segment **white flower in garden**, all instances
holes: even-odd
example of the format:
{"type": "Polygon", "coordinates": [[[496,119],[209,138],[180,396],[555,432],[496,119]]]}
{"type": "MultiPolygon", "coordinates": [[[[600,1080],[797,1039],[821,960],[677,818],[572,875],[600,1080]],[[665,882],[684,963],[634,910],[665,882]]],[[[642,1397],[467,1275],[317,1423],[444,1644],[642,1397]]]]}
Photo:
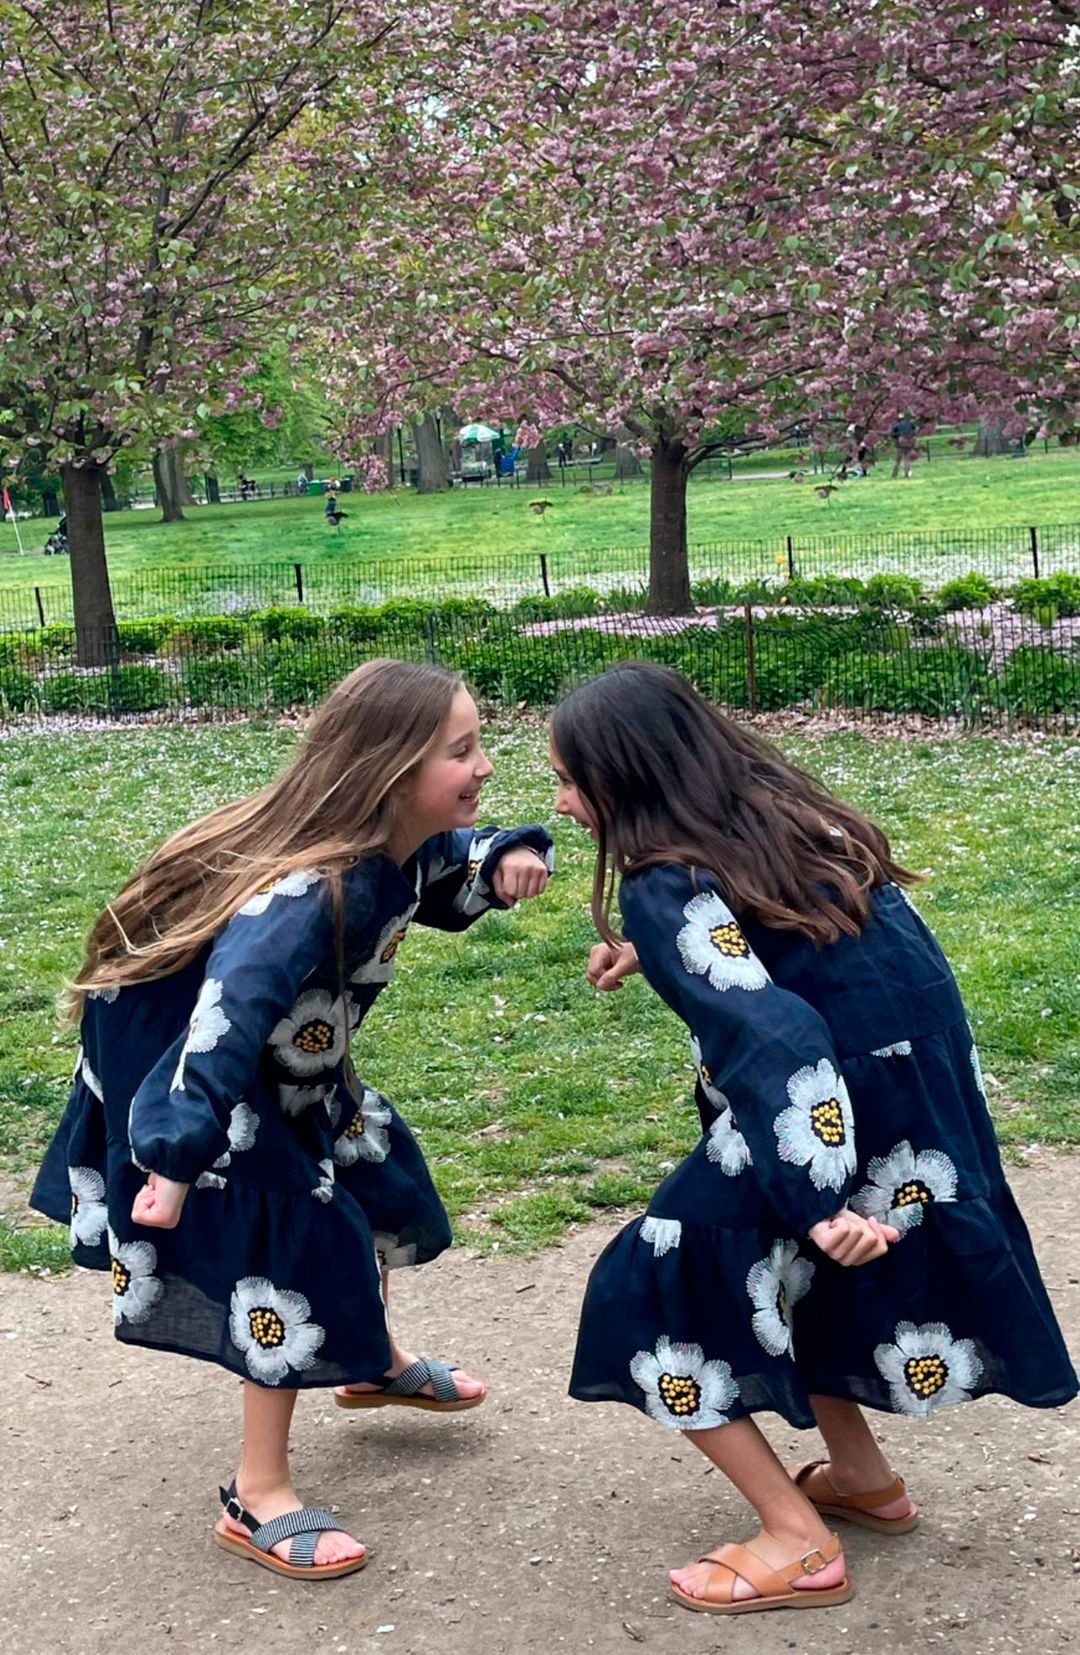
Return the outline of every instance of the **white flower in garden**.
{"type": "Polygon", "coordinates": [[[642,1219],[639,1234],[642,1241],[652,1244],[655,1256],[659,1258],[672,1249],[680,1247],[682,1228],[680,1220],[647,1216],[642,1219]]]}
{"type": "Polygon", "coordinates": [[[301,1293],[277,1288],[267,1278],[247,1277],[237,1282],[230,1301],[230,1334],[234,1344],[243,1355],[251,1377],[264,1385],[279,1385],[286,1379],[290,1371],[302,1371],[311,1367],[325,1338],[324,1329],[310,1320],[310,1303],[301,1293]]]}
{"type": "Polygon", "coordinates": [[[147,1241],[120,1243],[110,1226],[108,1233],[113,1285],[113,1322],[140,1323],[146,1319],[164,1292],[163,1284],[156,1278],[157,1249],[147,1241]]]}
{"type": "Polygon", "coordinates": [[[791,1312],[793,1305],[808,1292],[814,1272],[813,1263],[799,1256],[797,1241],[778,1240],[773,1243],[768,1256],[752,1266],[746,1279],[746,1289],[755,1308],[752,1320],[753,1331],[762,1347],[772,1356],[793,1355],[791,1312]]]}
{"type": "Polygon", "coordinates": [[[299,897],[323,877],[317,873],[304,870],[294,870],[256,892],[236,911],[239,916],[256,916],[262,914],[276,897],[299,897]]]}
{"type": "Polygon", "coordinates": [[[380,933],[370,956],[353,972],[350,980],[356,984],[385,983],[392,978],[395,969],[397,952],[407,933],[408,926],[418,906],[414,903],[399,915],[387,922],[380,933]]]}
{"type": "Polygon", "coordinates": [[[815,1067],[806,1066],[795,1072],[786,1083],[791,1105],[777,1116],[773,1123],[780,1159],[785,1162],[806,1167],[814,1188],[840,1190],[856,1167],[853,1117],[846,1085],[827,1059],[821,1059],[815,1067]]]}
{"type": "Polygon", "coordinates": [[[734,987],[758,991],[771,981],[768,972],[752,951],[733,913],[715,892],[701,892],[684,906],[683,913],[687,922],[678,933],[676,942],[685,970],[692,975],[706,975],[712,987],[722,992],[734,987]]]}
{"type": "Polygon", "coordinates": [[[376,1232],[373,1237],[377,1261],[380,1268],[391,1269],[411,1266],[416,1263],[418,1249],[415,1243],[402,1244],[398,1235],[384,1232],[376,1232]]]}
{"type": "Polygon", "coordinates": [[[336,1141],[334,1147],[334,1160],[340,1166],[350,1166],[361,1160],[379,1163],[385,1160],[389,1152],[389,1135],[387,1130],[393,1117],[390,1107],[383,1095],[373,1089],[364,1087],[361,1101],[348,1125],[336,1141]]]}
{"type": "Polygon", "coordinates": [[[695,1035],[691,1034],[690,1041],[691,1054],[702,1090],[710,1103],[719,1110],[728,1109],[729,1099],[714,1083],[710,1072],[704,1061],[701,1043],[695,1035]]]}
{"type": "Polygon", "coordinates": [[[335,1181],[334,1164],[331,1159],[324,1159],[319,1162],[320,1178],[318,1184],[310,1191],[316,1199],[323,1203],[328,1203],[333,1199],[335,1181]]]}
{"type": "Polygon", "coordinates": [[[69,1167],[68,1172],[71,1196],[70,1240],[72,1246],[79,1244],[94,1246],[100,1242],[108,1224],[104,1179],[96,1170],[85,1167],[69,1167]]]}
{"type": "Polygon", "coordinates": [[[893,1342],[880,1344],[874,1351],[875,1363],[889,1386],[892,1403],[897,1412],[925,1418],[935,1411],[970,1400],[972,1389],[984,1368],[971,1339],[955,1340],[944,1323],[929,1323],[919,1326],[902,1321],[895,1328],[893,1342]]]}
{"type": "Polygon", "coordinates": [[[903,1040],[871,1051],[869,1055],[881,1058],[889,1058],[897,1056],[911,1056],[913,1051],[911,1041],[903,1040]]]}
{"type": "Polygon", "coordinates": [[[706,1157],[712,1163],[718,1165],[723,1173],[730,1177],[738,1176],[752,1161],[750,1149],[744,1137],[738,1129],[733,1112],[729,1107],[709,1127],[706,1145],[706,1157]]]}
{"type": "Polygon", "coordinates": [[[694,1343],[673,1343],[666,1335],[657,1340],[655,1352],[639,1351],[630,1363],[631,1377],[645,1394],[646,1411],[656,1422],[678,1429],[707,1429],[729,1423],[727,1412],[740,1393],[727,1361],[705,1359],[702,1347],[694,1343]]]}
{"type": "Polygon", "coordinates": [[[322,989],[312,989],[301,993],[288,1015],[280,1020],[269,1036],[269,1043],[279,1061],[293,1073],[302,1076],[317,1075],[335,1067],[344,1056],[347,1039],[346,1015],[343,1000],[322,989]]]}
{"type": "Polygon", "coordinates": [[[851,1197],[849,1206],[864,1217],[872,1217],[897,1229],[901,1239],[912,1229],[921,1224],[925,1207],[932,1202],[952,1202],[956,1200],[957,1176],[955,1165],[945,1153],[936,1149],[927,1149],[915,1154],[909,1141],[903,1139],[884,1157],[874,1157],[867,1166],[868,1183],[851,1197]]]}
{"type": "Polygon", "coordinates": [[[190,1053],[204,1053],[213,1050],[231,1027],[231,1022],[221,1009],[223,985],[219,980],[207,977],[204,981],[190,1019],[189,1031],[180,1055],[169,1091],[182,1090],[184,1085],[184,1072],[187,1058],[190,1053]]]}

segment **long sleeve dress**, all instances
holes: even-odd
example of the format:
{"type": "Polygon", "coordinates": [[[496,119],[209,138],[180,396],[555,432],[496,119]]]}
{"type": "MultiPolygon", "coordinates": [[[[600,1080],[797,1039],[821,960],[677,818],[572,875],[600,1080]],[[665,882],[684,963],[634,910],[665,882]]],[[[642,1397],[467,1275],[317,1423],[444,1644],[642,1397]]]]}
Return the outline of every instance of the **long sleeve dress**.
{"type": "Polygon", "coordinates": [[[70,1227],[73,1258],[80,1265],[112,1271],[114,1328],[120,1339],[212,1361],[263,1385],[324,1386],[378,1379],[391,1363],[378,1268],[431,1260],[451,1242],[448,1220],[418,1146],[399,1114],[373,1086],[346,1083],[348,1040],[389,980],[410,922],[459,931],[499,902],[491,887],[498,861],[509,848],[527,845],[551,863],[551,839],[540,826],[511,830],[453,831],[433,837],[402,867],[382,853],[362,858],[343,874],[343,962],[339,953],[327,881],[313,873],[293,872],[247,901],[186,969],[154,982],[91,993],[86,1002],[70,1101],[41,1166],[31,1199],[34,1207],[70,1227]],[[132,1203],[149,1170],[192,1186],[174,1231],[132,1224],[132,1203]]]}
{"type": "Polygon", "coordinates": [[[811,1393],[918,1417],[992,1391],[1040,1408],[1060,1405],[1076,1394],[1077,1382],[1016,1205],[1004,1179],[976,1052],[952,972],[904,890],[887,883],[871,895],[871,919],[860,935],[817,949],[806,938],[735,916],[713,876],[668,863],[646,868],[624,880],[620,895],[625,934],[635,944],[646,979],[690,1029],[703,1137],[655,1192],[646,1215],[623,1228],[598,1259],[587,1287],[570,1390],[580,1401],[620,1400],[677,1429],[703,1429],[767,1409],[799,1428],[812,1426],[811,1393]],[[851,1270],[833,1263],[808,1240],[809,1229],[845,1205],[896,1227],[901,1237],[881,1259],[851,1270]]]}

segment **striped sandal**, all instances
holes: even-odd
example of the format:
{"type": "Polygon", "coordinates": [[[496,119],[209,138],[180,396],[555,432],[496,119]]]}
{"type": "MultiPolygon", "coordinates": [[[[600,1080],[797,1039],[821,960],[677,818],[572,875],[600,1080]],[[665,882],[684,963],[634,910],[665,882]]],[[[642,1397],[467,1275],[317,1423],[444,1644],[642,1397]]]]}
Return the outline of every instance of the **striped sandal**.
{"type": "Polygon", "coordinates": [[[438,1358],[419,1358],[394,1379],[374,1390],[357,1393],[340,1388],[334,1391],[335,1404],[344,1409],[369,1409],[390,1406],[402,1406],[440,1413],[462,1411],[476,1407],[485,1400],[486,1392],[473,1397],[459,1398],[453,1376],[457,1368],[438,1358]],[[424,1396],[419,1394],[425,1384],[431,1384],[434,1396],[424,1396]]]}
{"type": "Polygon", "coordinates": [[[795,1484],[820,1514],[844,1520],[875,1533],[900,1535],[910,1533],[920,1524],[920,1513],[913,1503],[910,1512],[904,1516],[885,1518],[875,1515],[878,1510],[896,1501],[907,1493],[903,1477],[897,1476],[884,1488],[867,1493],[841,1495],[834,1488],[828,1476],[828,1462],[817,1461],[798,1466],[792,1474],[795,1484]]]}
{"type": "Polygon", "coordinates": [[[848,1602],[854,1594],[854,1587],[848,1575],[834,1587],[797,1589],[791,1583],[795,1579],[820,1573],[841,1554],[841,1545],[836,1535],[830,1535],[824,1547],[809,1552],[792,1564],[773,1570],[745,1545],[725,1544],[699,1561],[713,1565],[714,1574],[705,1597],[692,1597],[671,1582],[669,1587],[672,1597],[685,1608],[707,1614],[748,1614],[779,1609],[812,1609],[839,1605],[848,1602]],[[758,1595],[754,1597],[735,1599],[734,1592],[739,1578],[748,1583],[758,1595]]]}
{"type": "Polygon", "coordinates": [[[341,1525],[323,1508],[304,1507],[260,1523],[245,1508],[237,1496],[234,1480],[227,1489],[220,1488],[219,1493],[224,1510],[228,1517],[248,1528],[249,1536],[241,1536],[223,1527],[221,1521],[213,1528],[213,1539],[223,1549],[248,1559],[276,1573],[304,1580],[333,1579],[357,1572],[366,1566],[368,1559],[366,1551],[359,1557],[335,1563],[315,1564],[314,1556],[321,1533],[339,1529],[341,1525]],[[286,1539],[291,1540],[289,1560],[272,1555],[271,1548],[286,1539]]]}

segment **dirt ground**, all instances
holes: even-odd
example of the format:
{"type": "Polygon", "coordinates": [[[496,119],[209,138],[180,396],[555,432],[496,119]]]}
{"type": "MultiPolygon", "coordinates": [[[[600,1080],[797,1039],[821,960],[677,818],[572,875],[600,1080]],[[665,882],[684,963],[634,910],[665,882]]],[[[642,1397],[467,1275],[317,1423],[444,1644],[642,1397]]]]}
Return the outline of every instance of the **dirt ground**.
{"type": "MultiPolygon", "coordinates": [[[[647,1650],[669,1655],[726,1649],[830,1655],[923,1651],[945,1644],[970,1655],[1080,1650],[1080,1406],[1034,1413],[991,1398],[923,1425],[883,1417],[880,1431],[926,1515],[915,1535],[887,1540],[848,1528],[847,1555],[858,1589],[852,1604],[812,1614],[773,1613],[725,1621],[688,1614],[665,1599],[666,1568],[751,1531],[749,1510],[688,1443],[625,1408],[571,1404],[564,1391],[583,1277],[610,1231],[595,1226],[536,1259],[451,1255],[426,1271],[398,1273],[395,1322],[419,1349],[450,1354],[486,1376],[492,1392],[483,1409],[445,1420],[405,1410],[346,1416],[313,1391],[300,1397],[294,1441],[297,1478],[305,1498],[330,1505],[372,1549],[364,1574],[321,1585],[296,1585],[225,1554],[209,1542],[218,1480],[230,1476],[237,1453],[238,1383],[214,1368],[116,1345],[111,1335],[104,1277],[83,1273],[52,1281],[0,1277],[0,1650],[27,1655],[98,1655],[159,1649],[179,1654],[251,1647],[266,1655],[519,1655],[647,1650]]],[[[1080,1348],[1080,1159],[1046,1157],[1012,1176],[1072,1350],[1080,1348]]],[[[817,1440],[769,1420],[777,1447],[794,1458],[813,1457],[817,1440]]]]}

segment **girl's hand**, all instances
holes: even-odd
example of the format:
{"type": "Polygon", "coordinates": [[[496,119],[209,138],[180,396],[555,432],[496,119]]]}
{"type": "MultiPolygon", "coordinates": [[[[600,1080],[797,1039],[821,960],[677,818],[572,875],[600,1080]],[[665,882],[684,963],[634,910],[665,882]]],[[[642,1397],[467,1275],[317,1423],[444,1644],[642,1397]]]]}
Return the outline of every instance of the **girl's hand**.
{"type": "Polygon", "coordinates": [[[856,1266],[864,1264],[883,1255],[889,1244],[899,1239],[899,1232],[893,1227],[881,1224],[877,1219],[863,1217],[845,1208],[826,1220],[819,1222],[809,1232],[810,1239],[832,1260],[843,1266],[856,1266]]]}
{"type": "Polygon", "coordinates": [[[175,1228],[179,1221],[189,1185],[171,1180],[150,1171],[146,1183],[139,1191],[133,1204],[131,1217],[133,1222],[144,1226],[170,1229],[175,1228]]]}
{"type": "Polygon", "coordinates": [[[640,970],[637,953],[633,945],[627,941],[617,948],[605,942],[595,945],[590,952],[586,975],[588,982],[599,991],[609,991],[621,988],[623,979],[640,970]]]}
{"type": "Polygon", "coordinates": [[[544,860],[528,847],[517,847],[508,851],[501,857],[493,877],[492,886],[495,896],[509,907],[517,901],[537,896],[545,890],[549,876],[544,860]]]}

